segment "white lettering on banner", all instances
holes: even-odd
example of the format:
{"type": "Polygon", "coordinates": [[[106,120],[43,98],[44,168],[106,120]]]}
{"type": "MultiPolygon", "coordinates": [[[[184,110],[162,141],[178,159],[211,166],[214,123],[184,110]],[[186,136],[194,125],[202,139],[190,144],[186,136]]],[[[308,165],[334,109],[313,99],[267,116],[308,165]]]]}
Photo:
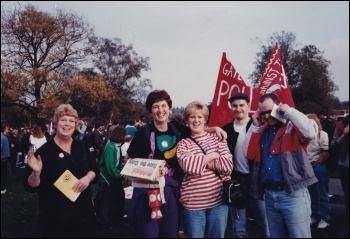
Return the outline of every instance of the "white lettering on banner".
{"type": "Polygon", "coordinates": [[[225,76],[229,76],[230,74],[230,77],[236,79],[240,81],[243,81],[243,79],[240,74],[236,71],[231,63],[225,63],[223,69],[223,73],[225,76]],[[225,68],[230,68],[228,69],[225,68]]]}
{"type": "MultiPolygon", "coordinates": [[[[239,87],[241,86],[237,84],[232,84],[231,87],[228,81],[222,80],[221,79],[220,84],[218,96],[216,103],[216,106],[219,106],[221,101],[221,97],[226,95],[231,96],[235,93],[240,92],[245,93],[246,89],[246,86],[239,87]]],[[[251,96],[250,98],[251,100],[252,94],[252,92],[246,93],[249,97],[249,95],[251,96]]],[[[224,100],[226,100],[230,97],[225,97],[224,100]]],[[[249,86],[248,89],[250,88],[249,86]]],[[[228,104],[229,106],[229,103],[228,104]]]]}
{"type": "Polygon", "coordinates": [[[229,86],[228,82],[227,82],[223,80],[221,80],[219,90],[218,96],[216,104],[216,106],[219,106],[220,105],[220,101],[221,97],[222,96],[227,94],[229,90],[229,86]],[[222,89],[225,87],[225,90],[222,89]]]}
{"type": "Polygon", "coordinates": [[[283,89],[287,89],[288,88],[287,77],[285,74],[284,68],[283,65],[281,65],[282,71],[281,75],[283,83],[283,85],[281,82],[281,86],[283,89]]]}
{"type": "Polygon", "coordinates": [[[265,92],[270,86],[272,81],[279,75],[277,71],[272,69],[271,68],[269,72],[268,72],[266,77],[262,83],[262,86],[260,88],[260,92],[262,95],[266,93],[265,92]]]}
{"type": "Polygon", "coordinates": [[[271,67],[266,75],[266,77],[262,80],[261,85],[259,88],[260,94],[263,95],[263,94],[273,92],[274,90],[284,88],[282,89],[287,89],[288,85],[287,84],[287,79],[285,74],[283,65],[281,65],[280,60],[281,59],[277,59],[276,61],[275,59],[273,66],[271,67]],[[281,72],[279,69],[274,69],[272,68],[276,65],[281,68],[281,72]],[[281,77],[279,79],[275,80],[277,77],[281,77]],[[279,86],[276,85],[278,84],[279,86]]]}

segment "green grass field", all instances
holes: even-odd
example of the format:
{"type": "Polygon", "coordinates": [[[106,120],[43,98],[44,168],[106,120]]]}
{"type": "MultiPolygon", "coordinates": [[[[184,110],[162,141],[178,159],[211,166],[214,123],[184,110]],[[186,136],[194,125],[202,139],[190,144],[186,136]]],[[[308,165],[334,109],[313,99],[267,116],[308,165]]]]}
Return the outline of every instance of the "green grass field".
{"type": "MultiPolygon", "coordinates": [[[[37,193],[29,193],[24,190],[22,184],[25,169],[17,168],[17,180],[11,180],[7,187],[7,192],[1,195],[1,238],[40,238],[41,234],[38,225],[38,198],[37,193]]],[[[114,237],[116,233],[113,231],[106,229],[98,230],[99,237],[104,238],[114,237]]],[[[124,230],[122,233],[118,232],[118,234],[124,234],[117,237],[132,237],[128,230],[124,230]]],[[[96,193],[98,188],[98,184],[93,184],[92,187],[94,196],[96,193]]]]}
{"type": "MultiPolygon", "coordinates": [[[[38,197],[36,193],[29,193],[23,190],[22,182],[25,169],[18,168],[18,178],[10,182],[7,187],[7,192],[1,195],[1,238],[42,238],[38,226],[38,197]]],[[[339,207],[343,208],[344,198],[334,194],[331,201],[331,227],[327,230],[318,230],[312,228],[313,237],[320,238],[331,238],[338,237],[338,235],[343,229],[343,225],[345,221],[345,215],[339,214],[338,210],[334,210],[339,207]]],[[[123,225],[117,229],[98,229],[98,238],[134,238],[134,230],[123,225]]],[[[249,221],[249,238],[260,238],[254,221],[249,221]]],[[[225,234],[225,238],[230,238],[232,234],[230,227],[230,217],[228,221],[228,226],[225,234]]],[[[92,187],[94,196],[96,193],[98,188],[98,184],[93,184],[92,187]]],[[[128,206],[129,200],[126,200],[125,210],[128,206]]]]}
{"type": "Polygon", "coordinates": [[[6,189],[7,191],[6,193],[1,195],[1,229],[2,237],[5,236],[16,238],[35,238],[40,237],[40,233],[37,226],[38,224],[38,199],[37,194],[33,194],[26,192],[23,188],[22,184],[22,180],[25,169],[17,168],[17,179],[9,182],[6,189]]]}
{"type": "MultiPolygon", "coordinates": [[[[7,192],[1,196],[1,238],[40,238],[41,236],[38,226],[38,197],[36,193],[29,193],[24,190],[22,184],[25,169],[17,168],[17,179],[10,182],[7,187],[7,192]]],[[[103,229],[98,228],[98,234],[99,238],[110,238],[114,237],[123,238],[130,238],[134,237],[134,232],[131,228],[123,227],[117,230],[103,229]]],[[[93,184],[92,187],[94,196],[96,193],[98,188],[98,184],[93,184]]],[[[226,233],[226,237],[230,237],[231,233],[229,228],[226,233]]],[[[125,210],[128,206],[129,200],[126,200],[125,210]]]]}

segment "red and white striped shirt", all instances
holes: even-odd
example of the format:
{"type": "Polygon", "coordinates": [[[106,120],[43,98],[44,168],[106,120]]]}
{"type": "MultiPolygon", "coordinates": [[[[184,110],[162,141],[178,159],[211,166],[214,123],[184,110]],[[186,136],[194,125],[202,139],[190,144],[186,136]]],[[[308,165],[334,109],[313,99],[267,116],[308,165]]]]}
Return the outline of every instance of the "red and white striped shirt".
{"type": "MultiPolygon", "coordinates": [[[[223,203],[222,190],[222,182],[212,169],[207,169],[203,162],[204,160],[204,154],[198,145],[190,139],[188,138],[180,141],[177,146],[177,156],[179,164],[185,174],[180,191],[181,195],[180,200],[183,205],[186,209],[193,210],[212,208],[223,203]],[[188,152],[195,154],[192,156],[188,156],[188,152]]],[[[229,180],[233,165],[232,155],[230,152],[226,141],[220,141],[216,134],[212,133],[204,133],[206,134],[194,138],[207,154],[212,152],[216,152],[220,154],[219,158],[214,159],[214,169],[217,170],[224,181],[229,180]]]]}

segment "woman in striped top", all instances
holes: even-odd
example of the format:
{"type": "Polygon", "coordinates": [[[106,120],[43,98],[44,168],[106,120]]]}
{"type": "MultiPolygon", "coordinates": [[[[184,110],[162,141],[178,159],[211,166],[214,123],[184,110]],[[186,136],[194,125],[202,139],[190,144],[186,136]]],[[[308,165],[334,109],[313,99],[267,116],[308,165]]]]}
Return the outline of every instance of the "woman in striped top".
{"type": "Polygon", "coordinates": [[[204,132],[209,115],[209,111],[206,105],[198,101],[194,101],[187,105],[184,113],[188,126],[191,131],[191,138],[182,139],[178,144],[177,155],[179,164],[185,174],[180,191],[181,196],[180,200],[184,208],[184,217],[187,227],[187,236],[191,238],[224,238],[227,223],[228,213],[228,206],[224,204],[223,195],[222,182],[215,171],[218,172],[223,180],[229,180],[231,172],[233,168],[232,154],[230,152],[226,141],[221,141],[216,134],[204,132]]]}

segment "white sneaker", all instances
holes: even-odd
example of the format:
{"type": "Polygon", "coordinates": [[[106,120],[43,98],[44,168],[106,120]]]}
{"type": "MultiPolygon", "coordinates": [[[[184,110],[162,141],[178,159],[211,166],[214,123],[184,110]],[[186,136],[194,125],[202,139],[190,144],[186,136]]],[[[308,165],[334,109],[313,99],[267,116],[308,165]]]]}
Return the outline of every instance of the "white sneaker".
{"type": "Polygon", "coordinates": [[[318,229],[324,229],[328,227],[329,226],[331,225],[325,221],[322,219],[321,219],[318,225],[318,229]]]}
{"type": "Polygon", "coordinates": [[[310,219],[310,225],[311,225],[317,222],[318,220],[312,217],[310,219]]]}
{"type": "Polygon", "coordinates": [[[1,191],[1,194],[5,194],[6,193],[6,189],[5,189],[1,191]]]}

